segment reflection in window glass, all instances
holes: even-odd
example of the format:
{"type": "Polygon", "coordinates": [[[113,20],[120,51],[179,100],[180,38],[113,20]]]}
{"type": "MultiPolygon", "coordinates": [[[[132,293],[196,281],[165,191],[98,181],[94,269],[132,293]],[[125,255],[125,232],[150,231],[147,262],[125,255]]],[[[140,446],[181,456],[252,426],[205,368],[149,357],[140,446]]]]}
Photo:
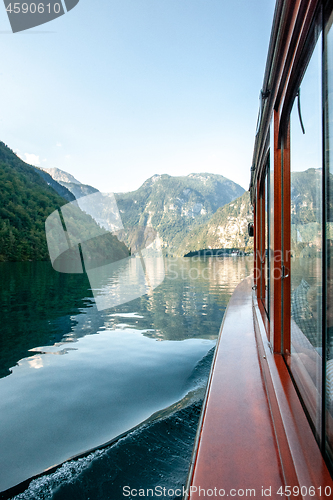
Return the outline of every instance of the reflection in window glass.
{"type": "Polygon", "coordinates": [[[265,247],[264,251],[265,257],[265,308],[269,319],[269,307],[270,285],[270,279],[269,270],[270,266],[269,243],[269,201],[270,203],[269,196],[269,181],[270,177],[269,166],[269,162],[267,166],[267,171],[265,179],[265,243],[264,247],[265,247]]]}
{"type": "Polygon", "coordinates": [[[269,312],[269,299],[268,301],[269,293],[269,260],[268,249],[269,237],[268,226],[269,222],[268,217],[269,195],[269,183],[268,179],[269,173],[269,168],[267,163],[265,174],[261,184],[259,197],[260,209],[260,223],[261,227],[260,236],[260,297],[268,316],[269,312]]]}
{"type": "Polygon", "coordinates": [[[262,182],[260,188],[259,200],[260,204],[260,228],[261,226],[260,235],[260,243],[259,241],[260,249],[260,298],[265,306],[265,292],[266,294],[265,285],[265,233],[264,229],[265,221],[265,182],[262,182]]]}
{"type": "Polygon", "coordinates": [[[322,175],[322,122],[321,99],[321,37],[319,37],[300,87],[300,104],[302,120],[306,134],[303,133],[298,108],[298,98],[296,97],[291,116],[291,139],[290,143],[291,155],[291,260],[291,350],[290,365],[304,403],[319,437],[321,432],[322,340],[322,175]]]}
{"type": "Polygon", "coordinates": [[[326,226],[327,248],[327,309],[326,313],[327,321],[327,338],[326,361],[326,421],[327,451],[333,463],[333,158],[331,153],[333,141],[333,30],[332,26],[333,20],[333,15],[332,13],[326,28],[326,37],[325,44],[326,48],[325,55],[325,74],[327,79],[326,83],[325,100],[326,107],[325,126],[325,143],[327,175],[327,222],[326,226]]]}
{"type": "Polygon", "coordinates": [[[269,188],[269,254],[270,264],[269,269],[270,279],[269,302],[270,333],[270,341],[273,345],[274,319],[274,121],[272,117],[270,128],[270,149],[269,188]]]}

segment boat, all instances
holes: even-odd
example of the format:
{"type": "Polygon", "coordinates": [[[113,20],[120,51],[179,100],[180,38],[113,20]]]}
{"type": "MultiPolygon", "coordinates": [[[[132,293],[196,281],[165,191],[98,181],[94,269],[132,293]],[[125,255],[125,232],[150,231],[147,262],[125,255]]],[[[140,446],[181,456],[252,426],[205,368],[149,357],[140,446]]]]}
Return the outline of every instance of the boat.
{"type": "Polygon", "coordinates": [[[249,231],[254,240],[254,273],[237,287],[229,303],[220,331],[202,410],[183,498],[193,500],[205,497],[253,497],[281,499],[333,498],[333,192],[333,0],[276,0],[274,15],[260,102],[251,170],[250,192],[254,219],[249,231]]]}

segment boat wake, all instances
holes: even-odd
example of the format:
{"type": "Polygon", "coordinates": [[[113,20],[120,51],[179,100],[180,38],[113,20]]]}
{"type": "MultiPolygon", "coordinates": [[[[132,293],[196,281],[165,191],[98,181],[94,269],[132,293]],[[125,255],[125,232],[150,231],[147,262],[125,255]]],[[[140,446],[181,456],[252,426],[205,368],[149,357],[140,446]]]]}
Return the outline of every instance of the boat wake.
{"type": "MultiPolygon", "coordinates": [[[[214,352],[213,347],[196,365],[184,388],[185,395],[181,400],[166,408],[155,413],[149,418],[133,429],[96,449],[88,451],[83,455],[73,458],[35,478],[25,482],[10,490],[0,498],[10,498],[17,500],[98,500],[130,498],[129,491],[136,490],[139,496],[139,490],[165,488],[169,491],[181,489],[185,485],[198,421],[214,352]]],[[[169,495],[169,499],[181,497],[169,495]]]]}

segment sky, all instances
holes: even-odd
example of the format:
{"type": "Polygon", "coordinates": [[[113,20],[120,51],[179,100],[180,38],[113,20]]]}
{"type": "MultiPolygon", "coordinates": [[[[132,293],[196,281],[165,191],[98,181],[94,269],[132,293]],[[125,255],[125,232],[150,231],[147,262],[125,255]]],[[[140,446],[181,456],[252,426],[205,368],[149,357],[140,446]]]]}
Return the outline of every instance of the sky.
{"type": "Polygon", "coordinates": [[[248,189],[260,95],[275,4],[274,0],[107,0],[80,0],[76,7],[62,16],[48,23],[26,31],[13,34],[2,1],[0,5],[0,51],[1,55],[0,78],[0,139],[30,164],[45,168],[57,167],[68,172],[83,183],[92,185],[103,192],[123,192],[138,189],[145,180],[155,174],[184,175],[197,172],[205,172],[221,174],[248,189]]]}

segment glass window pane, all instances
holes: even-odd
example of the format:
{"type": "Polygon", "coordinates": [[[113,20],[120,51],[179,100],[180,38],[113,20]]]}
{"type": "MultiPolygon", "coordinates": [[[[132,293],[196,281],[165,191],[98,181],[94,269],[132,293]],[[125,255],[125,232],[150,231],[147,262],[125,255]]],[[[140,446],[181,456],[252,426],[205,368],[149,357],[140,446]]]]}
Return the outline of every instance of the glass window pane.
{"type": "Polygon", "coordinates": [[[259,241],[260,249],[260,297],[261,299],[268,316],[269,302],[269,261],[268,247],[269,241],[269,229],[268,231],[269,223],[268,213],[269,201],[269,161],[267,162],[265,174],[261,182],[259,197],[260,215],[260,243],[259,241]]]}
{"type": "Polygon", "coordinates": [[[333,463],[333,156],[331,152],[333,143],[333,30],[332,26],[333,20],[333,15],[332,13],[326,26],[325,53],[325,73],[326,77],[325,104],[325,154],[327,178],[327,222],[326,226],[327,246],[327,331],[326,370],[326,423],[327,449],[329,455],[333,463]]]}
{"type": "Polygon", "coordinates": [[[272,119],[270,127],[270,163],[269,174],[270,178],[269,183],[269,252],[270,266],[269,270],[270,278],[269,303],[270,327],[270,341],[273,345],[274,319],[274,120],[272,119]]]}
{"type": "Polygon", "coordinates": [[[322,190],[322,119],[321,96],[321,35],[318,39],[300,88],[299,104],[296,96],[291,116],[291,138],[290,142],[291,162],[291,286],[291,354],[290,365],[304,403],[319,437],[321,433],[322,355],[322,190]],[[302,132],[301,120],[304,125],[305,133],[302,132]],[[300,103],[301,119],[299,115],[299,107],[300,103]]]}
{"type": "Polygon", "coordinates": [[[262,181],[260,189],[260,229],[261,227],[260,235],[260,265],[260,297],[264,305],[265,303],[265,183],[266,182],[262,181]]]}
{"type": "Polygon", "coordinates": [[[269,270],[270,266],[269,243],[269,205],[270,201],[269,196],[269,181],[270,177],[269,166],[269,162],[267,166],[267,171],[265,179],[265,246],[264,250],[265,254],[265,308],[269,319],[269,307],[270,285],[270,279],[269,270]]]}

